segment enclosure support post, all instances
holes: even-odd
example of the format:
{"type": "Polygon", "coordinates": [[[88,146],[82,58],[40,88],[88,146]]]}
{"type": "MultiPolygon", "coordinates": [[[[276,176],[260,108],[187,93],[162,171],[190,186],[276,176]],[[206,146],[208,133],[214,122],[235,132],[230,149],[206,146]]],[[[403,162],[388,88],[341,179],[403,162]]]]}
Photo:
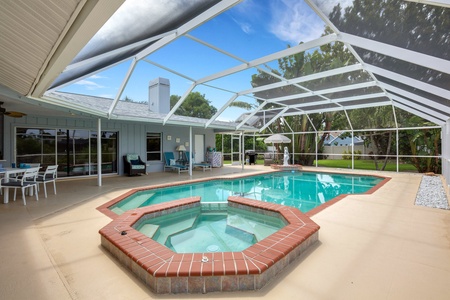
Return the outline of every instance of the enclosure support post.
{"type": "Polygon", "coordinates": [[[191,163],[193,153],[192,138],[192,126],[190,126],[189,129],[189,156],[191,156],[187,158],[187,160],[189,164],[189,176],[192,177],[192,173],[193,163],[191,163]]]}
{"type": "MultiPolygon", "coordinates": [[[[399,127],[398,125],[397,118],[394,105],[392,105],[393,116],[394,118],[396,130],[396,171],[398,174],[399,170],[399,137],[398,132],[399,134],[398,127],[399,127]]],[[[386,154],[389,155],[389,153],[386,154]]]]}
{"type": "Polygon", "coordinates": [[[290,163],[295,164],[295,146],[294,133],[292,133],[292,140],[291,138],[292,144],[292,162],[290,163]]]}
{"type": "Polygon", "coordinates": [[[221,144],[222,156],[222,160],[223,158],[225,153],[224,150],[224,134],[221,134],[221,144]]]}
{"type": "Polygon", "coordinates": [[[319,141],[318,137],[318,133],[316,130],[316,134],[315,149],[315,155],[316,167],[318,167],[318,141],[319,141]]]}
{"type": "Polygon", "coordinates": [[[242,131],[241,134],[241,152],[240,154],[241,158],[241,169],[244,170],[245,160],[245,142],[244,131],[242,131]]]}
{"type": "Polygon", "coordinates": [[[396,132],[396,170],[398,174],[399,171],[399,131],[397,127],[396,132]]]}
{"type": "Polygon", "coordinates": [[[101,140],[101,120],[102,119],[98,118],[97,127],[97,178],[98,186],[102,186],[102,168],[101,170],[102,163],[102,159],[101,140]]]}
{"type": "Polygon", "coordinates": [[[354,133],[352,129],[351,133],[351,137],[352,141],[351,147],[352,157],[351,155],[352,159],[352,171],[354,168],[354,133]]]}

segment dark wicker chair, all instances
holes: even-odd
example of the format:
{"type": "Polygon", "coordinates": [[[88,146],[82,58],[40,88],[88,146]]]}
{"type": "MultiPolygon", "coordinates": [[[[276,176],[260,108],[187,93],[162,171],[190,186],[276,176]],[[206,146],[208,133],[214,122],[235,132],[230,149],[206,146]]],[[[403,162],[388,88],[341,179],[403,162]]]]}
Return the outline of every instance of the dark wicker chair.
{"type": "Polygon", "coordinates": [[[130,176],[135,175],[142,174],[146,174],[146,165],[141,159],[139,155],[135,154],[128,154],[123,156],[124,166],[124,173],[130,176]]]}

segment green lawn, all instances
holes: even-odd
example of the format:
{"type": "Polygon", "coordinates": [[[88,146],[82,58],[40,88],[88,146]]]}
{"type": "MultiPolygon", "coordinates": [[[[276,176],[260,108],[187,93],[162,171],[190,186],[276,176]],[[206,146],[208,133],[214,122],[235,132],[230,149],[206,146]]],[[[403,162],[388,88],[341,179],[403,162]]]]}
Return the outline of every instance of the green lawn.
{"type": "MultiPolygon", "coordinates": [[[[318,165],[319,167],[342,168],[351,168],[351,164],[352,164],[351,160],[319,160],[318,165]]],[[[371,170],[375,170],[375,163],[371,160],[354,160],[355,168],[356,169],[371,170]]],[[[413,165],[404,163],[399,163],[399,172],[417,172],[417,169],[413,165]]],[[[391,162],[388,162],[387,167],[386,165],[385,171],[396,171],[396,165],[395,161],[391,162]]],[[[264,159],[257,159],[256,162],[257,165],[264,165],[264,159]]],[[[231,160],[224,160],[224,164],[231,164],[231,160]]],[[[378,166],[381,167],[382,163],[380,160],[378,166]]],[[[314,164],[315,167],[315,161],[314,164]]]]}
{"type": "MultiPolygon", "coordinates": [[[[351,164],[352,164],[351,160],[318,160],[318,166],[322,167],[343,168],[351,168],[351,164]]],[[[375,163],[371,160],[354,160],[354,168],[357,169],[371,170],[375,170],[375,163]]],[[[417,172],[417,170],[412,164],[401,163],[399,166],[399,172],[417,172]]],[[[386,166],[385,171],[396,171],[396,165],[395,161],[393,162],[389,162],[386,166]]],[[[381,167],[383,163],[379,161],[377,166],[381,167]]]]}

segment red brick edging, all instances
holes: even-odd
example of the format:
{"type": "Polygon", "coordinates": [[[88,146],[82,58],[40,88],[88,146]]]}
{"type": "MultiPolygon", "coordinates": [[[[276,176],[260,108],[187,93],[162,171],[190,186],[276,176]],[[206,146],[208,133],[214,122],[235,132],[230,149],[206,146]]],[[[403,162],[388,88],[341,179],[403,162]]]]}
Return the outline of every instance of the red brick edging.
{"type": "Polygon", "coordinates": [[[201,205],[199,197],[192,197],[131,210],[124,213],[100,230],[102,246],[111,252],[120,262],[134,273],[156,293],[202,293],[218,291],[232,291],[255,290],[261,288],[294,260],[318,239],[319,226],[304,214],[295,208],[239,197],[228,197],[228,205],[262,214],[271,215],[280,214],[289,224],[278,231],[241,252],[191,253],[179,254],[158,243],[131,227],[144,215],[152,217],[201,205]]]}

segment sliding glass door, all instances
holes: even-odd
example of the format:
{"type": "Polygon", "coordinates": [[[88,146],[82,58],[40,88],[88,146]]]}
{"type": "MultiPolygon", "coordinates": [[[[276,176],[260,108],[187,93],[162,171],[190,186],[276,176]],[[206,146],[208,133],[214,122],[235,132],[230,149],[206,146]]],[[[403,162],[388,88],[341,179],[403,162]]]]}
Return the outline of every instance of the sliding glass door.
{"type": "MultiPolygon", "coordinates": [[[[88,130],[76,129],[58,129],[16,128],[16,164],[39,163],[44,167],[54,164],[58,164],[58,176],[62,177],[67,176],[84,176],[97,174],[97,132],[88,130]]],[[[101,132],[102,162],[102,173],[117,173],[117,136],[117,132],[101,132]]]]}

